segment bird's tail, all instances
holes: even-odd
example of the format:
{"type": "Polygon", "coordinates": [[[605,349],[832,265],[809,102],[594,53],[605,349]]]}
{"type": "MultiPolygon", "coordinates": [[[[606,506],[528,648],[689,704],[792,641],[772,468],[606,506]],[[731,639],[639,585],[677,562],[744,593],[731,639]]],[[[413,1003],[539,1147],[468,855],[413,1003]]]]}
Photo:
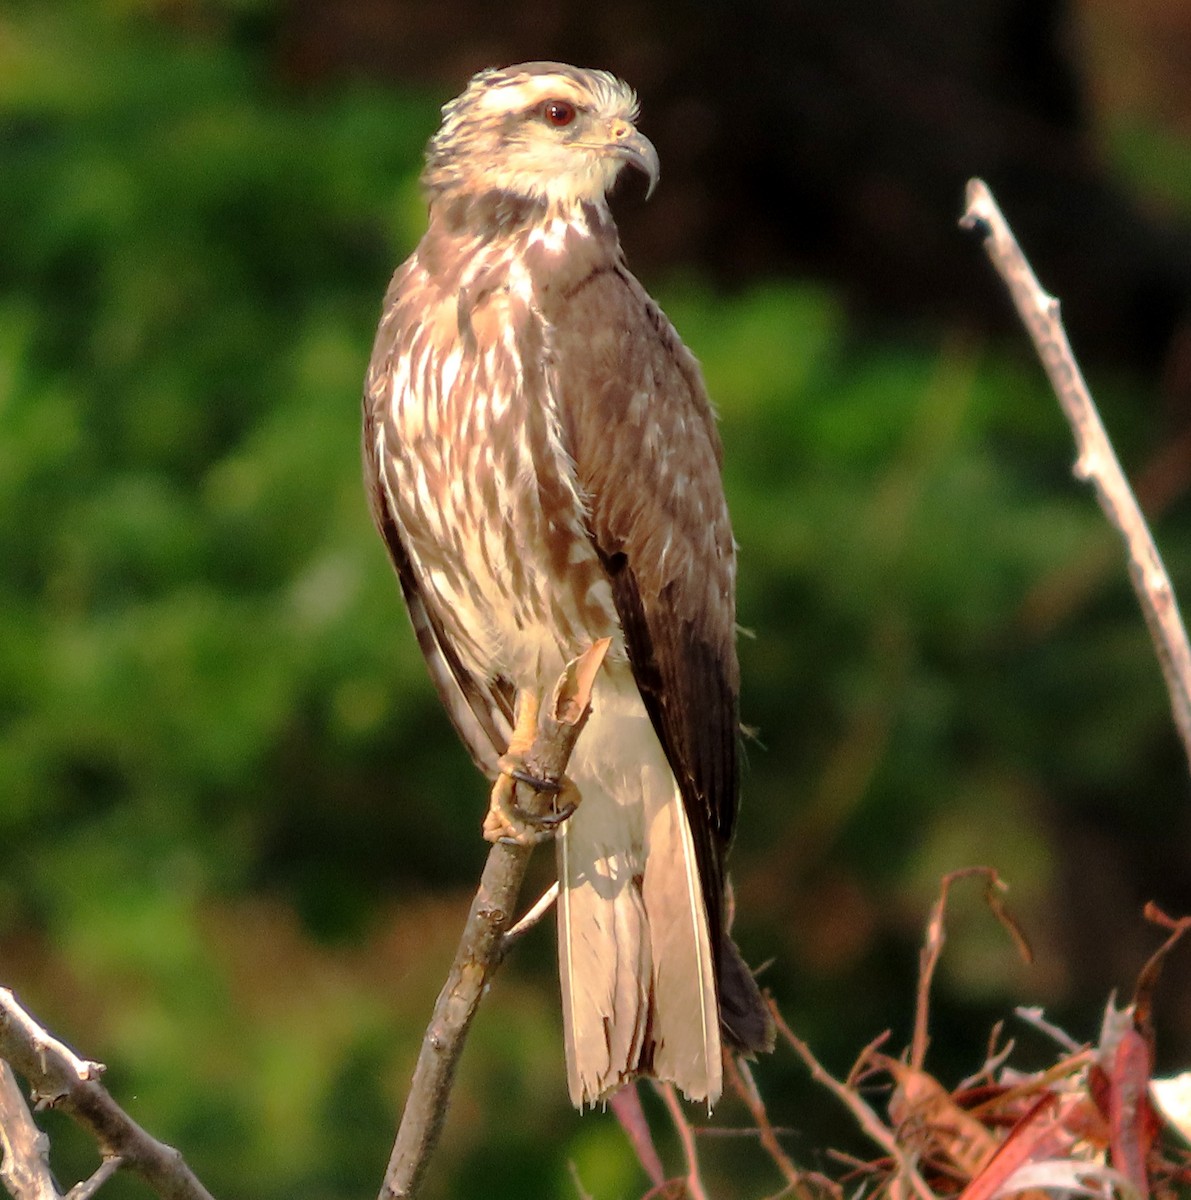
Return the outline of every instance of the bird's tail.
{"type": "Polygon", "coordinates": [[[570,1095],[576,1106],[594,1105],[634,1076],[647,1073],[676,1084],[689,1099],[714,1103],[722,1090],[722,1058],[713,951],[690,829],[678,789],[663,761],[660,766],[643,766],[614,797],[597,778],[574,777],[584,799],[558,839],[560,972],[570,1095]]]}
{"type": "Polygon", "coordinates": [[[725,929],[720,936],[718,958],[718,983],[721,1031],[724,1043],[733,1052],[747,1056],[771,1052],[775,1043],[775,1027],[773,1017],[753,974],[725,929]]]}

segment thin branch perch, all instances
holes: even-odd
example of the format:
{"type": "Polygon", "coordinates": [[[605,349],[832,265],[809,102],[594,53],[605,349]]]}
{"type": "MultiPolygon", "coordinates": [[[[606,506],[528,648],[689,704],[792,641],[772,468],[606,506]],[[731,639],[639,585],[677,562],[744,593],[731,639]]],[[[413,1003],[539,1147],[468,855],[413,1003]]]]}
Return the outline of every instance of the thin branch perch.
{"type": "Polygon", "coordinates": [[[214,1200],[192,1172],[178,1151],[154,1138],[123,1111],[98,1080],[104,1068],[98,1063],[84,1060],[51,1035],[18,1003],[11,991],[0,987],[0,1059],[6,1060],[28,1083],[37,1102],[63,1110],[95,1138],[105,1159],[121,1159],[121,1164],[140,1176],[164,1200],[214,1200]]]}
{"type": "MultiPolygon", "coordinates": [[[[511,924],[515,905],[533,847],[498,843],[490,851],[456,954],[426,1031],[379,1199],[394,1200],[415,1195],[442,1128],[454,1075],[467,1033],[485,988],[503,957],[505,935],[511,924]]],[[[526,770],[537,777],[557,782],[564,774],[570,755],[589,713],[592,685],[610,643],[604,638],[566,668],[556,687],[552,704],[542,707],[537,736],[525,759],[526,770]]],[[[533,794],[520,803],[527,811],[542,800],[533,794]]]]}
{"type": "Polygon", "coordinates": [[[1059,302],[1043,290],[987,186],[977,178],[969,181],[961,227],[980,233],[989,258],[1009,290],[1018,313],[1029,334],[1073,432],[1078,451],[1074,472],[1077,478],[1092,483],[1101,508],[1125,541],[1132,583],[1152,637],[1169,692],[1174,719],[1187,756],[1191,764],[1191,651],[1171,584],[1145,520],[1121,468],[1072,351],[1060,319],[1059,302]]]}

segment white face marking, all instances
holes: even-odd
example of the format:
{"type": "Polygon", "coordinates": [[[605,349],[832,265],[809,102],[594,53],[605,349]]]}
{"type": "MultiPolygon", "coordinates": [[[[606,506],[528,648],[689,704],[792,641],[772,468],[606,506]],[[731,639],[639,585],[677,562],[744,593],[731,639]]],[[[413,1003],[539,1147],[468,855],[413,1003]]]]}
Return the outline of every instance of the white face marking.
{"type": "Polygon", "coordinates": [[[548,75],[528,78],[524,80],[490,88],[480,93],[478,103],[480,109],[500,113],[514,113],[527,111],[549,99],[561,99],[577,104],[583,102],[583,96],[571,81],[558,76],[548,75]]]}
{"type": "Polygon", "coordinates": [[[637,118],[637,99],[631,88],[606,71],[585,70],[580,73],[582,80],[561,71],[546,71],[535,74],[518,74],[518,67],[500,71],[485,71],[473,77],[464,93],[444,107],[444,116],[449,120],[471,100],[477,109],[499,113],[525,112],[550,99],[566,100],[578,106],[589,105],[601,113],[620,115],[631,122],[637,118]],[[505,82],[494,82],[501,75],[509,76],[505,82]]]}
{"type": "Polygon", "coordinates": [[[497,190],[536,200],[544,199],[552,210],[572,210],[584,202],[604,207],[606,194],[625,162],[621,149],[623,139],[633,134],[638,109],[634,92],[607,72],[580,70],[547,64],[527,65],[477,74],[463,94],[444,107],[442,127],[430,144],[424,181],[433,193],[458,187],[470,191],[497,190]],[[574,119],[553,125],[542,110],[547,101],[559,101],[574,108],[574,119]]]}

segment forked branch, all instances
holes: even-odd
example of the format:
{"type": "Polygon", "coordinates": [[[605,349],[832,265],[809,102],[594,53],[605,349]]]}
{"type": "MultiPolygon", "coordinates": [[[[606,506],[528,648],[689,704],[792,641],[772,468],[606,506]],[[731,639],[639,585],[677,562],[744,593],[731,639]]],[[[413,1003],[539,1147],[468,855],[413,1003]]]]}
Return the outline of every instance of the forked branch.
{"type": "MultiPolygon", "coordinates": [[[[183,1160],[178,1151],[152,1137],[119,1106],[99,1081],[103,1068],[99,1064],[81,1059],[63,1043],[54,1038],[17,1002],[11,991],[0,987],[0,1057],[11,1065],[28,1083],[35,1099],[67,1113],[94,1137],[105,1160],[102,1179],[114,1170],[113,1161],[139,1175],[164,1200],[212,1200],[211,1196],[183,1160]]],[[[41,1186],[45,1178],[32,1160],[25,1162],[25,1171],[41,1186]]],[[[42,1197],[46,1193],[29,1191],[25,1195],[42,1197]]],[[[33,1149],[40,1153],[41,1145],[35,1142],[33,1149]]]]}

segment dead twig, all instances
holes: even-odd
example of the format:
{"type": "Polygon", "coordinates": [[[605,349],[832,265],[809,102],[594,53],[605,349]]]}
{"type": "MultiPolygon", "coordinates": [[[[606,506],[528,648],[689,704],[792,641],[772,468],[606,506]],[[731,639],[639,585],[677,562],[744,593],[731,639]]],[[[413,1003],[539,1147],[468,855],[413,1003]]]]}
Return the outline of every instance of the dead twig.
{"type": "Polygon", "coordinates": [[[1170,697],[1174,719],[1188,759],[1191,764],[1191,650],[1170,581],[1145,520],[1121,468],[1064,331],[1057,299],[1044,292],[987,186],[979,178],[969,181],[962,227],[980,233],[988,257],[1006,285],[1039,356],[1074,435],[1078,452],[1073,474],[1093,485],[1100,507],[1125,541],[1132,583],[1156,649],[1170,697]]]}
{"type": "Polygon", "coordinates": [[[0,987],[0,1056],[25,1078],[39,1104],[55,1107],[67,1113],[95,1138],[105,1159],[120,1159],[120,1164],[140,1176],[164,1200],[214,1200],[176,1150],[157,1140],[127,1115],[98,1080],[104,1068],[98,1063],[83,1060],[61,1042],[54,1038],[17,1002],[11,991],[0,987]]]}
{"type": "Polygon", "coordinates": [[[746,1061],[734,1055],[725,1055],[725,1064],[727,1081],[749,1110],[762,1146],[766,1151],[787,1184],[786,1193],[796,1196],[803,1200],[813,1200],[814,1193],[808,1188],[802,1174],[782,1148],[776,1132],[769,1119],[765,1104],[746,1061]]]}
{"type": "Polygon", "coordinates": [[[694,1130],[686,1116],[681,1102],[673,1085],[653,1080],[654,1089],[662,1099],[667,1109],[677,1132],[683,1152],[686,1169],[684,1180],[686,1191],[685,1195],[691,1200],[709,1200],[701,1178],[694,1130]]]}
{"type": "Polygon", "coordinates": [[[16,1077],[6,1062],[0,1062],[0,1180],[15,1200],[60,1200],[48,1162],[48,1139],[33,1120],[16,1077]]]}
{"type": "Polygon", "coordinates": [[[1006,886],[992,867],[974,866],[955,870],[944,876],[928,922],[926,938],[920,956],[920,966],[914,1030],[909,1064],[917,1070],[923,1067],[929,1041],[928,1028],[929,998],[934,975],[945,943],[945,913],[951,886],[958,881],[974,876],[982,877],[985,883],[984,898],[990,910],[1010,935],[1026,963],[1032,963],[1032,951],[1020,927],[1005,907],[1002,898],[1006,886]]]}
{"type": "Polygon", "coordinates": [[[507,931],[502,938],[499,953],[503,957],[511,950],[512,946],[541,921],[557,901],[559,886],[556,880],[507,931]]]}
{"type": "MultiPolygon", "coordinates": [[[[533,847],[498,843],[490,851],[454,959],[425,1034],[379,1199],[394,1200],[415,1195],[442,1129],[456,1067],[471,1023],[484,991],[501,960],[505,935],[512,921],[515,904],[533,847]]],[[[556,687],[552,704],[543,706],[536,738],[524,761],[527,770],[537,777],[554,781],[560,779],[589,712],[592,685],[610,643],[604,638],[566,668],[556,687]]],[[[522,807],[529,809],[538,797],[532,795],[522,807]]]]}
{"type": "Polygon", "coordinates": [[[653,1141],[649,1125],[641,1104],[637,1081],[633,1081],[612,1095],[608,1102],[648,1177],[654,1190],[663,1187],[666,1181],[663,1165],[653,1141]]]}
{"type": "Polygon", "coordinates": [[[1014,1015],[1027,1024],[1032,1026],[1053,1040],[1069,1054],[1078,1054],[1087,1049],[1087,1045],[1079,1043],[1058,1026],[1047,1020],[1041,1007],[1019,1006],[1014,1009],[1014,1015]]]}
{"type": "Polygon", "coordinates": [[[64,1200],[89,1200],[103,1185],[123,1164],[122,1160],[118,1157],[104,1158],[100,1166],[88,1179],[77,1184],[68,1192],[64,1200]]]}
{"type": "Polygon", "coordinates": [[[1139,1030],[1143,1031],[1148,1040],[1152,1042],[1154,1038],[1152,1023],[1153,993],[1159,981],[1167,956],[1191,929],[1191,917],[1171,918],[1152,901],[1146,904],[1144,912],[1145,918],[1152,923],[1169,931],[1168,936],[1161,946],[1155,951],[1142,969],[1135,987],[1133,1002],[1135,1021],[1139,1030]]]}

